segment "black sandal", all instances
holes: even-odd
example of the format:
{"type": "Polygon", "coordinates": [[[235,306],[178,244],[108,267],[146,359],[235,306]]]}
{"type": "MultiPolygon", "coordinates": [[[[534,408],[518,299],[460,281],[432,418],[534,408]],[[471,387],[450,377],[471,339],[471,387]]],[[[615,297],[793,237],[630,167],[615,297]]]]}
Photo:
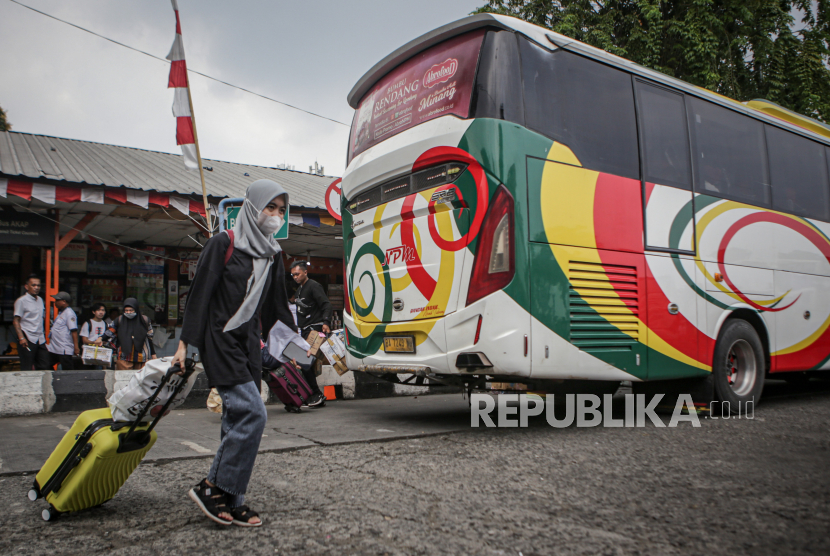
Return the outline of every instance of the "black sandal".
{"type": "Polygon", "coordinates": [[[227,513],[233,515],[228,505],[226,494],[217,487],[208,485],[206,478],[188,492],[189,497],[196,503],[207,517],[217,523],[224,525],[231,525],[234,521],[219,517],[219,513],[227,513]]]}
{"type": "Polygon", "coordinates": [[[257,523],[250,523],[250,518],[258,517],[258,513],[249,509],[245,504],[231,509],[231,514],[233,517],[233,524],[245,527],[258,527],[262,525],[263,521],[261,520],[257,523]]]}

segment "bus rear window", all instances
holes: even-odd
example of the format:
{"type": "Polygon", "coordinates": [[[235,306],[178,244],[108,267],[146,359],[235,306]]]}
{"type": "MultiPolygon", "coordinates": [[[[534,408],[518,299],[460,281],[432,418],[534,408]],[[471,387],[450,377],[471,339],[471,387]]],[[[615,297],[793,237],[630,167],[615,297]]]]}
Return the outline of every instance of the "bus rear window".
{"type": "Polygon", "coordinates": [[[394,135],[419,124],[441,116],[452,114],[462,118],[469,117],[470,101],[479,53],[484,35],[483,30],[459,36],[432,47],[408,60],[381,79],[363,99],[356,113],[351,133],[350,151],[352,157],[394,135]]]}

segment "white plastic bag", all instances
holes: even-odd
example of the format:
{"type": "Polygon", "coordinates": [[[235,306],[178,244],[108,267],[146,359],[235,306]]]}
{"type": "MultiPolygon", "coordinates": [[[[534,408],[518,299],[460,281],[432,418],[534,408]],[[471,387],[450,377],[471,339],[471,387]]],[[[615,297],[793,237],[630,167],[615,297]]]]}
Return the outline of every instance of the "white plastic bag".
{"type": "MultiPolygon", "coordinates": [[[[134,420],[146,405],[158,387],[171,365],[172,357],[147,361],[146,365],[134,374],[126,386],[112,394],[108,401],[114,422],[129,422],[134,420]]],[[[169,399],[182,380],[184,376],[174,374],[159,394],[149,411],[145,415],[142,421],[148,422],[155,417],[169,399]]],[[[199,372],[197,368],[189,377],[187,383],[171,404],[167,410],[175,409],[183,403],[193,386],[199,372]]]]}
{"type": "Polygon", "coordinates": [[[267,344],[269,353],[279,361],[285,363],[289,361],[282,353],[290,342],[294,343],[306,352],[310,349],[309,344],[295,331],[294,331],[278,320],[269,332],[267,344]]]}

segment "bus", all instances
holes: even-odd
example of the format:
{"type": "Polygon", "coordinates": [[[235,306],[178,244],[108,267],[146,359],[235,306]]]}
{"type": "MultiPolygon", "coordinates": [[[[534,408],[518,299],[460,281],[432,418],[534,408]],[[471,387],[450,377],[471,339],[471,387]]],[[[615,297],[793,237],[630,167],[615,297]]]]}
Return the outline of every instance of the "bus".
{"type": "Polygon", "coordinates": [[[347,366],[393,381],[429,380],[474,389],[501,380],[551,392],[572,384],[615,387],[625,380],[638,392],[652,385],[696,389],[695,405],[704,412],[708,401],[728,402],[732,408],[759,401],[766,376],[805,380],[808,371],[830,370],[830,127],[763,100],[740,103],[518,19],[481,13],[451,23],[415,39],[378,62],[352,89],[347,99],[355,111],[348,146],[348,165],[341,182],[346,301],[347,366]]]}

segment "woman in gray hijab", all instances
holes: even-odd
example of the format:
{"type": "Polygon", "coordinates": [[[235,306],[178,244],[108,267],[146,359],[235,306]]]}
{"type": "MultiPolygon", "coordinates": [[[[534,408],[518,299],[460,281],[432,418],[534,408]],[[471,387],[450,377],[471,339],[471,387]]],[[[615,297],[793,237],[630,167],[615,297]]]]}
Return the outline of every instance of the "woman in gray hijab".
{"type": "Polygon", "coordinates": [[[257,180],[250,185],[233,229],[226,233],[217,234],[206,243],[198,262],[195,276],[189,291],[179,345],[173,363],[180,363],[183,370],[188,344],[197,347],[211,387],[217,389],[223,402],[221,441],[208,476],[188,493],[209,519],[224,525],[259,526],[262,520],[243,503],[266,420],[266,410],[260,395],[261,371],[261,329],[269,330],[278,320],[295,329],[285,290],[285,273],[280,246],[272,236],[284,223],[288,197],[282,186],[270,180],[257,180]]]}

